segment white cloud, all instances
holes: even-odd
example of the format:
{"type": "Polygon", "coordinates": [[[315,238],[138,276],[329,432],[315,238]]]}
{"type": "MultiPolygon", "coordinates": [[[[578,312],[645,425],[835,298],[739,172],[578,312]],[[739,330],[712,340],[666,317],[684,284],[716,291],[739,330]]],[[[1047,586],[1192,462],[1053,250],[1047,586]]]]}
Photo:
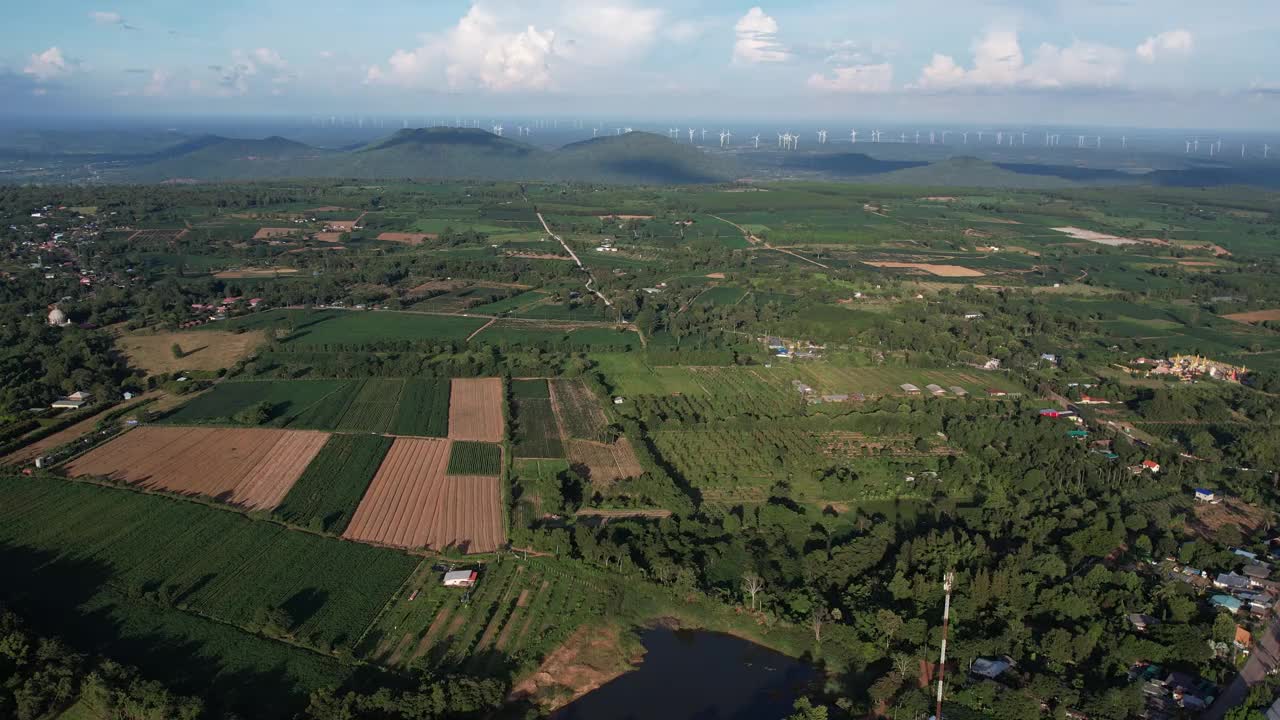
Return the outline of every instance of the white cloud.
{"type": "Polygon", "coordinates": [[[1123,74],[1127,54],[1112,47],[1078,40],[1063,48],[1045,42],[1037,48],[1030,62],[1025,59],[1016,31],[996,30],[988,33],[975,42],[973,49],[973,67],[965,68],[948,55],[935,54],[912,88],[940,90],[963,89],[1004,89],[1020,87],[1042,88],[1105,87],[1114,84],[1123,74]]]}
{"type": "Polygon", "coordinates": [[[286,68],[287,64],[281,57],[277,51],[267,48],[258,48],[252,52],[251,56],[258,65],[269,69],[282,70],[286,68]]]}
{"type": "Polygon", "coordinates": [[[697,39],[703,35],[706,30],[705,26],[701,23],[690,20],[680,20],[667,25],[663,30],[663,36],[671,41],[679,43],[686,43],[697,39]]]}
{"type": "Polygon", "coordinates": [[[1141,61],[1148,63],[1154,63],[1160,55],[1184,56],[1190,53],[1193,47],[1194,41],[1192,34],[1184,28],[1161,33],[1148,38],[1134,50],[1141,61]]]}
{"type": "Polygon", "coordinates": [[[373,66],[366,71],[366,82],[373,84],[390,84],[408,87],[431,87],[441,84],[440,72],[443,68],[443,84],[452,89],[480,88],[498,92],[548,89],[553,85],[550,63],[556,51],[554,30],[540,31],[531,24],[521,31],[511,31],[501,28],[497,16],[474,4],[455,27],[442,34],[424,36],[422,45],[414,50],[397,50],[389,59],[385,70],[380,66],[373,66]]]}
{"type": "Polygon", "coordinates": [[[570,61],[598,65],[607,65],[636,56],[650,48],[662,27],[663,11],[657,9],[637,8],[626,5],[607,5],[609,6],[579,7],[568,10],[563,20],[563,29],[558,32],[563,41],[556,46],[556,53],[570,61]]]}
{"type": "Polygon", "coordinates": [[[159,96],[167,93],[169,83],[172,78],[171,74],[162,70],[156,70],[152,72],[149,82],[143,89],[142,94],[149,97],[159,96]]]}
{"type": "Polygon", "coordinates": [[[123,18],[118,12],[108,11],[95,11],[89,13],[89,16],[95,24],[102,25],[117,25],[122,24],[123,18]]]}
{"type": "Polygon", "coordinates": [[[318,53],[318,56],[322,59],[332,59],[334,56],[334,52],[327,50],[323,50],[318,53]]]}
{"type": "Polygon", "coordinates": [[[807,84],[810,88],[822,91],[846,93],[879,93],[891,91],[893,81],[893,67],[888,63],[846,66],[834,68],[830,74],[815,73],[809,77],[807,84]]]}
{"type": "Polygon", "coordinates": [[[24,67],[23,72],[34,77],[39,81],[44,82],[68,74],[72,69],[72,65],[64,58],[60,49],[54,45],[41,53],[31,55],[28,64],[24,67]]]}
{"type": "Polygon", "coordinates": [[[733,62],[740,64],[749,64],[783,62],[791,58],[791,53],[777,41],[778,24],[774,18],[766,14],[759,6],[752,8],[738,20],[734,27],[736,38],[732,58],[733,62]]]}

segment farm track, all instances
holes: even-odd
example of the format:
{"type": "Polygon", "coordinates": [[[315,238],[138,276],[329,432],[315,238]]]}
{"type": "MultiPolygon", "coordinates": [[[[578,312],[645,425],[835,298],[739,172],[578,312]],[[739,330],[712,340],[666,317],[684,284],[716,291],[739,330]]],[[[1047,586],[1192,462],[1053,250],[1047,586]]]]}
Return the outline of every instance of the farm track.
{"type": "Polygon", "coordinates": [[[830,270],[829,266],[809,258],[803,256],[790,250],[773,246],[752,234],[744,228],[736,223],[719,216],[713,215],[709,216],[728,224],[734,227],[740,231],[748,242],[753,245],[759,245],[767,249],[792,256],[803,261],[825,269],[830,270]]]}

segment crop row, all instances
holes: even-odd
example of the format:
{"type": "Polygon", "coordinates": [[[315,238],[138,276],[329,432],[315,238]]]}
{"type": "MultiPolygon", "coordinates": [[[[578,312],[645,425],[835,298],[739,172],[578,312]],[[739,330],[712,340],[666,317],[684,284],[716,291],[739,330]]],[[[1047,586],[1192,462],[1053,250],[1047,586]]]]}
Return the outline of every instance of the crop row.
{"type": "Polygon", "coordinates": [[[377,435],[333,435],[309,465],[274,513],[283,520],[315,530],[337,534],[344,531],[370,482],[391,445],[392,439],[377,435]]]}
{"type": "Polygon", "coordinates": [[[491,443],[468,441],[455,441],[452,445],[447,471],[448,475],[472,475],[495,476],[501,473],[501,446],[491,443]]]}
{"type": "Polygon", "coordinates": [[[405,383],[392,427],[393,434],[438,437],[447,437],[450,395],[449,380],[411,379],[405,383]]]}
{"type": "Polygon", "coordinates": [[[0,540],[75,561],[101,564],[107,574],[105,582],[127,594],[153,595],[157,601],[241,626],[253,627],[265,609],[283,609],[288,617],[288,632],[322,649],[349,645],[413,568],[415,561],[399,553],[297,532],[232,513],[172,499],[52,479],[0,479],[0,540]]]}

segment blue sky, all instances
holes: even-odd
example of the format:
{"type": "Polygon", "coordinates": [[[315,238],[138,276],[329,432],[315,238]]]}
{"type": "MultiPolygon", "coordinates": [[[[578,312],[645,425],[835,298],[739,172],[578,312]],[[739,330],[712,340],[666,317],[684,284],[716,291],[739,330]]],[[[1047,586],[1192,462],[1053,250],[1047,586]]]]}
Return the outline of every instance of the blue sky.
{"type": "Polygon", "coordinates": [[[1280,3],[1246,0],[1229,3],[1232,11],[1192,0],[864,0],[752,3],[722,1],[610,0],[600,3],[565,0],[367,0],[363,3],[320,3],[297,0],[226,0],[214,3],[138,0],[109,3],[62,0],[13,7],[0,34],[0,112],[18,113],[403,114],[429,119],[470,113],[672,120],[697,117],[923,119],[957,123],[1001,120],[1048,123],[1264,128],[1280,123],[1280,3]]]}

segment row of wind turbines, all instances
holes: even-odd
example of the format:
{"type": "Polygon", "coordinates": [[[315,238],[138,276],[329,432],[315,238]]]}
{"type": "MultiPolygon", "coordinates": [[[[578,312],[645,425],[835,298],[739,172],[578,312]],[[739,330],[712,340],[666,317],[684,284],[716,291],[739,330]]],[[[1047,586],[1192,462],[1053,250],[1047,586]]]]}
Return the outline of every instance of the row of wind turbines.
{"type": "MultiPolygon", "coordinates": [[[[974,145],[991,144],[1008,147],[1034,145],[1045,147],[1063,147],[1064,136],[1070,145],[1081,150],[1103,150],[1105,137],[1098,135],[1068,135],[1046,132],[1042,138],[1025,131],[933,131],[901,132],[895,137],[877,129],[869,130],[869,142],[874,144],[883,143],[946,145],[950,136],[958,136],[962,145],[969,145],[972,136],[974,145]]],[[[785,150],[799,150],[802,137],[800,133],[786,131],[777,133],[777,148],[785,150]]],[[[708,129],[687,128],[689,144],[699,141],[706,145],[708,129]]],[[[1209,158],[1223,155],[1223,140],[1219,138],[1207,144],[1209,158]]],[[[831,138],[830,130],[820,129],[814,132],[816,145],[827,145],[831,138]]],[[[719,132],[719,148],[729,148],[734,134],[727,129],[719,132]]],[[[1185,153],[1192,154],[1200,152],[1201,138],[1186,139],[1185,153]]],[[[669,138],[679,140],[684,131],[679,128],[671,128],[666,132],[669,138]]],[[[761,134],[748,136],[751,148],[760,149],[761,134]]],[[[1260,158],[1268,160],[1273,146],[1263,143],[1260,158]]],[[[856,129],[851,129],[849,135],[850,144],[858,144],[860,132],[856,129]]],[[[1128,150],[1128,136],[1121,136],[1118,143],[1121,150],[1128,150]]],[[[1249,146],[1244,142],[1240,146],[1240,158],[1247,158],[1249,146]]],[[[867,142],[868,132],[863,132],[863,142],[867,142]]]]}

